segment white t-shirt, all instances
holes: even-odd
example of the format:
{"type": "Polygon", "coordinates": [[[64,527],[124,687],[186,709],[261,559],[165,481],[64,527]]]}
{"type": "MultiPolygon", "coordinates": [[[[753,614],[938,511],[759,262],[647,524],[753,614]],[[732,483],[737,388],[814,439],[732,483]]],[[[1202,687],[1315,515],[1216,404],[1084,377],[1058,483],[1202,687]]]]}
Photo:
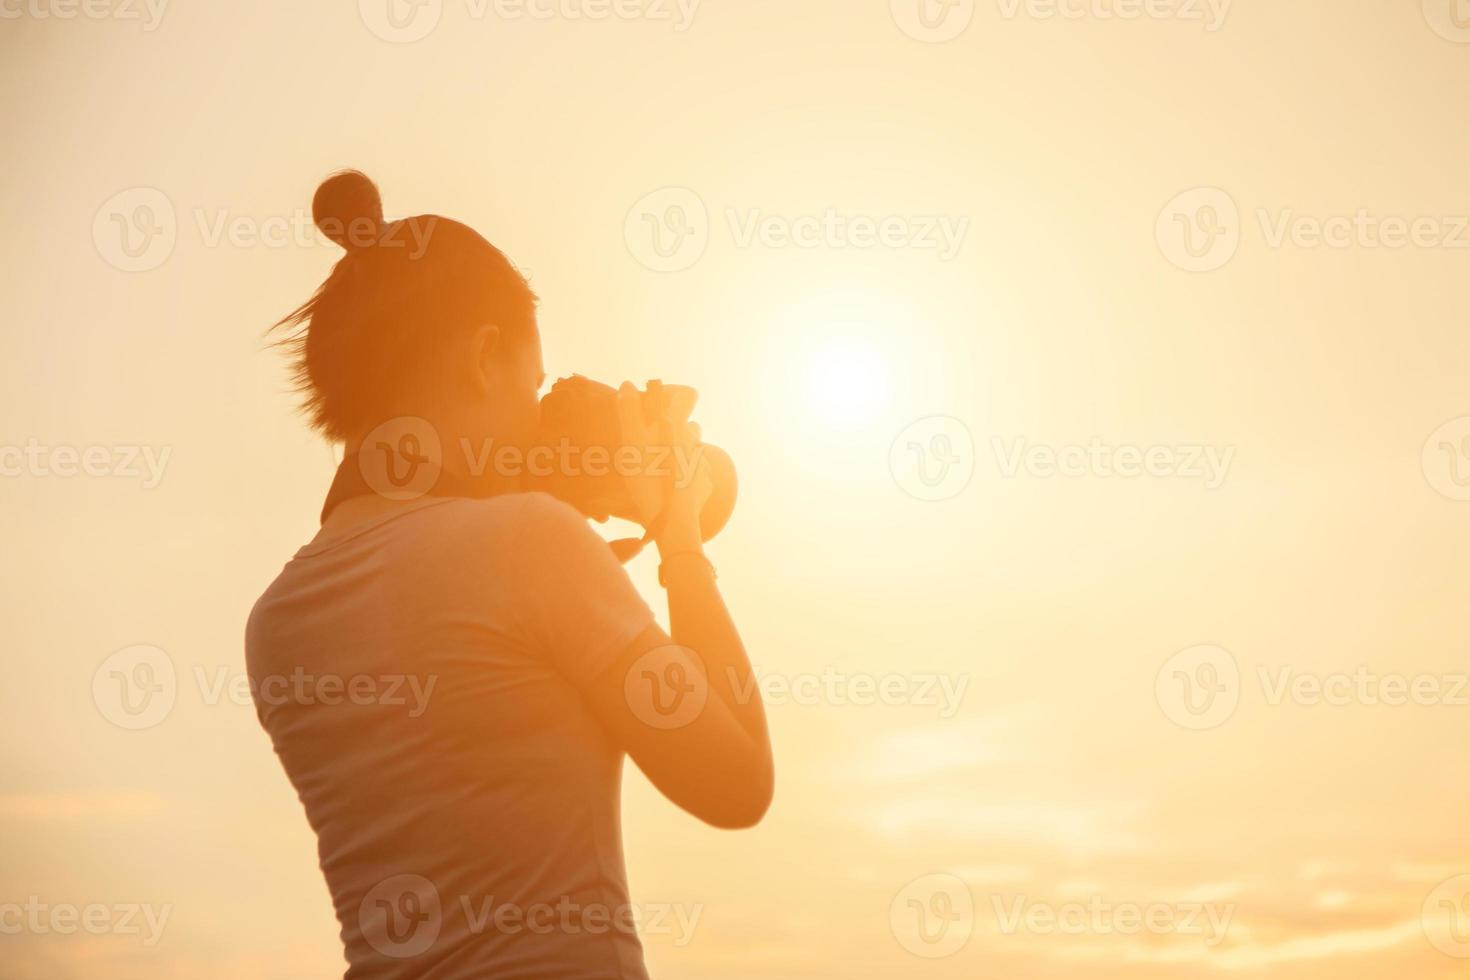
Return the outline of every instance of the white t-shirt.
{"type": "Polygon", "coordinates": [[[626,884],[619,819],[622,756],[584,705],[578,692],[611,664],[654,619],[606,544],[574,509],[544,494],[519,494],[483,500],[426,498],[303,547],[258,601],[247,624],[247,661],[258,714],[317,834],[320,864],[333,898],[351,980],[509,978],[646,980],[626,884]]]}

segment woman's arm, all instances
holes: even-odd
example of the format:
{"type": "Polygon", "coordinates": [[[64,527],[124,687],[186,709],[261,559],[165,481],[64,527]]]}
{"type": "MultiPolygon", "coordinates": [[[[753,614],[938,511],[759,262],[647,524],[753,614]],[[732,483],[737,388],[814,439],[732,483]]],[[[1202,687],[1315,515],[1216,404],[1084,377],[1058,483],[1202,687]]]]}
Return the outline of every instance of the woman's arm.
{"type": "MultiPolygon", "coordinates": [[[[656,537],[669,604],[672,639],[656,626],[647,630],[587,692],[594,711],[651,780],[667,797],[699,818],[719,827],[742,828],[757,824],[770,805],[774,781],[772,756],[762,701],[741,639],[716,584],[714,571],[703,552],[698,515],[709,493],[708,475],[696,465],[694,477],[677,486],[653,473],[629,478],[630,493],[649,520],[662,513],[662,526],[656,537]]],[[[625,442],[638,446],[655,446],[654,436],[671,436],[658,442],[697,460],[697,430],[680,419],[669,420],[657,434],[644,424],[637,391],[626,385],[618,398],[625,442]]]]}

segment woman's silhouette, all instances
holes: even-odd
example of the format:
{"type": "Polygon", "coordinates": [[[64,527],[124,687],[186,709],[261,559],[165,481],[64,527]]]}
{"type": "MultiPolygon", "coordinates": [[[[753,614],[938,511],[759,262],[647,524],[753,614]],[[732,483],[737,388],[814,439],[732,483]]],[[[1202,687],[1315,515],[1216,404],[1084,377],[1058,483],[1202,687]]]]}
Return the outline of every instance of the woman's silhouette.
{"type": "MultiPolygon", "coordinates": [[[[770,803],[774,775],[763,711],[742,646],[704,554],[697,519],[710,487],[705,477],[674,488],[659,474],[631,474],[627,487],[659,546],[673,637],[666,636],[606,545],[575,509],[545,494],[519,492],[515,478],[492,471],[474,481],[459,447],[528,447],[535,438],[543,373],[533,292],[502,253],[464,224],[431,215],[385,224],[376,188],[362,173],[344,171],[323,183],[313,205],[319,227],[348,251],[313,298],[285,320],[312,425],[348,452],[316,538],[299,550],[255,605],[247,630],[247,658],[259,717],[306,809],[341,927],[350,978],[645,977],[625,879],[619,825],[619,776],[625,753],[677,804],[716,827],[743,828],[759,821],[770,803]],[[396,482],[424,462],[440,474],[427,490],[396,482]],[[374,481],[372,458],[386,446],[396,485],[374,481]]],[[[698,438],[684,418],[648,419],[636,390],[625,385],[618,402],[624,442],[641,448],[668,434],[687,450],[698,438]]]]}

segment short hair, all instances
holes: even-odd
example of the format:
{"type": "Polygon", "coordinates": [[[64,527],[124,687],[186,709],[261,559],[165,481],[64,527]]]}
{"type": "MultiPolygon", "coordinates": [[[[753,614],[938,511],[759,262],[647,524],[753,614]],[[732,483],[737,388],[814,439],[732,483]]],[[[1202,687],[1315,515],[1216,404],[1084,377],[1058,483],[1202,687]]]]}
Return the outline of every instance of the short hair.
{"type": "Polygon", "coordinates": [[[395,415],[406,414],[431,394],[447,342],[483,323],[496,323],[509,346],[536,336],[536,296],[526,279],[502,252],[468,226],[441,216],[425,215],[384,223],[378,188],[364,173],[349,170],[336,173],[321,184],[312,203],[314,220],[325,235],[347,250],[316,294],[270,329],[292,331],[280,342],[292,353],[294,386],[304,397],[303,408],[314,428],[332,441],[342,441],[395,415]]]}

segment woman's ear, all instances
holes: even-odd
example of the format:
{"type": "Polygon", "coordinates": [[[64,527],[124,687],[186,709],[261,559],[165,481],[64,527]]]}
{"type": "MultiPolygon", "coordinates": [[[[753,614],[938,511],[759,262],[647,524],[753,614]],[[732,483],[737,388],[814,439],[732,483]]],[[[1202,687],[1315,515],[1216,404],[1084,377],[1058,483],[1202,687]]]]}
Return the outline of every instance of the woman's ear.
{"type": "Polygon", "coordinates": [[[477,390],[488,393],[494,386],[494,361],[501,353],[501,345],[502,341],[500,328],[494,324],[482,324],[473,331],[471,342],[471,363],[472,377],[477,390]]]}

